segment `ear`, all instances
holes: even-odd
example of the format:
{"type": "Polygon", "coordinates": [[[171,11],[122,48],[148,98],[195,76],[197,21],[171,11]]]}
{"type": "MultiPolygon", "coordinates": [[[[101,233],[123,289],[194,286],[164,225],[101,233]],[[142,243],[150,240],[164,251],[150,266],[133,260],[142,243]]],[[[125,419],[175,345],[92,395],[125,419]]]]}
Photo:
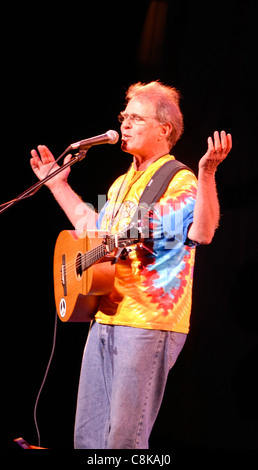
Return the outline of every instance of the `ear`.
{"type": "Polygon", "coordinates": [[[170,134],[171,134],[173,127],[171,123],[167,123],[165,124],[161,123],[161,133],[160,131],[161,137],[166,137],[167,139],[170,134]]]}

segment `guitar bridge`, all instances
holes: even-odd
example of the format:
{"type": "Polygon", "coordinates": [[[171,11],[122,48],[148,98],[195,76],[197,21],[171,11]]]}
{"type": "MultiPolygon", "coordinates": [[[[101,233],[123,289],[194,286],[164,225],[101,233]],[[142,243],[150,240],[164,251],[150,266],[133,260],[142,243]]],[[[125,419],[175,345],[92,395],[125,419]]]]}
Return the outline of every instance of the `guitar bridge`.
{"type": "Polygon", "coordinates": [[[62,256],[61,274],[61,281],[63,288],[64,292],[64,296],[67,296],[67,289],[66,272],[66,258],[65,254],[63,255],[62,256]]]}

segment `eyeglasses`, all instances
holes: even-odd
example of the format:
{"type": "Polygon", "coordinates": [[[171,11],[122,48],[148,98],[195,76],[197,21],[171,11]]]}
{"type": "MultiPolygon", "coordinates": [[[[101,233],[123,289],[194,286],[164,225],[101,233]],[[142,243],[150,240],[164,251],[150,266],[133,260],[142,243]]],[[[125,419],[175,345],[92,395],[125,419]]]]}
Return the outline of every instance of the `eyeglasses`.
{"type": "Polygon", "coordinates": [[[122,112],[118,115],[118,119],[120,123],[122,123],[126,120],[129,119],[132,123],[140,125],[140,124],[144,124],[146,119],[156,119],[155,117],[149,116],[141,116],[137,114],[132,114],[130,115],[124,112],[122,112]]]}

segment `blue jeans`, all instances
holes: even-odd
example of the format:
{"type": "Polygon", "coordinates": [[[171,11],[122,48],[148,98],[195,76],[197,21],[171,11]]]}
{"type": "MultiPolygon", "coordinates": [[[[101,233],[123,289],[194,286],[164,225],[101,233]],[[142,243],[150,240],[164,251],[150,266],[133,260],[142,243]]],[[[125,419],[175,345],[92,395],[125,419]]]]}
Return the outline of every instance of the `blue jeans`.
{"type": "Polygon", "coordinates": [[[80,449],[147,449],[149,437],[161,404],[169,371],[174,364],[185,342],[187,335],[180,333],[155,330],[141,329],[123,326],[102,325],[95,322],[90,331],[86,345],[82,364],[78,396],[75,426],[75,448],[80,449]]]}

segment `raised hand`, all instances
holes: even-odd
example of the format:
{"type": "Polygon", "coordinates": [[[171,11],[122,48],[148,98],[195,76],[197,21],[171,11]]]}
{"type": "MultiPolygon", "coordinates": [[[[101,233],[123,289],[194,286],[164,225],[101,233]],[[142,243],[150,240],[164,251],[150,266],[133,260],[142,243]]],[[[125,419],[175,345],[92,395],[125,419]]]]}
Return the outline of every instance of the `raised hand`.
{"type": "Polygon", "coordinates": [[[211,137],[208,138],[208,149],[204,156],[200,159],[199,164],[199,170],[204,170],[204,173],[215,174],[217,168],[222,161],[226,158],[232,147],[232,139],[231,135],[223,131],[219,134],[219,132],[215,130],[214,135],[214,139],[211,137]]]}
{"type": "MultiPolygon", "coordinates": [[[[44,145],[40,145],[37,147],[38,151],[34,150],[36,149],[31,150],[31,157],[30,161],[31,167],[35,174],[38,178],[40,180],[44,179],[47,175],[55,171],[59,168],[59,164],[55,164],[55,159],[53,155],[48,148],[44,145]]],[[[49,180],[46,184],[49,188],[52,188],[60,183],[67,181],[70,171],[70,166],[68,168],[61,172],[53,178],[49,180]]],[[[68,162],[71,158],[71,155],[67,155],[64,160],[64,163],[68,162]]]]}

